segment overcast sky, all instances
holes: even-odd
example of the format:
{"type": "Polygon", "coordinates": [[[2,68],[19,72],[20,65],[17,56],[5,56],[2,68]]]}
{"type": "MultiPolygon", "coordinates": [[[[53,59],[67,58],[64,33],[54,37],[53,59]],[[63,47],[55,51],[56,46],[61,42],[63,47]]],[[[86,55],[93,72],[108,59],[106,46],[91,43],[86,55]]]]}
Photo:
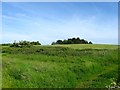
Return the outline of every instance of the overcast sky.
{"type": "Polygon", "coordinates": [[[6,2],[2,3],[2,43],[9,43],[14,42],[14,40],[20,41],[19,40],[39,41],[43,44],[50,44],[54,41],[59,40],[57,39],[62,39],[62,40],[75,37],[80,37],[81,39],[85,39],[94,43],[99,44],[117,44],[118,42],[118,3],[116,2],[102,2],[104,3],[98,2],[97,3],[91,2],[84,2],[86,3],[81,2],[77,3],[69,2],[57,2],[44,2],[46,3],[40,2],[35,2],[37,3],[29,2],[11,2],[4,3],[6,2]]]}

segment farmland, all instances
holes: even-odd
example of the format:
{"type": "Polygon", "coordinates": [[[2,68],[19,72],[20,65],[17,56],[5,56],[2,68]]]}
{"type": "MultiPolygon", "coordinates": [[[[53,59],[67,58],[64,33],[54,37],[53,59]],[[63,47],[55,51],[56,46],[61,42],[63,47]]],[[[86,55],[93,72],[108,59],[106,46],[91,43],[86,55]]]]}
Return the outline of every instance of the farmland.
{"type": "Polygon", "coordinates": [[[76,44],[70,44],[66,45],[54,45],[42,46],[36,45],[29,48],[27,47],[19,48],[21,47],[14,47],[2,46],[2,87],[5,88],[105,88],[109,86],[113,86],[111,83],[115,82],[116,84],[118,77],[118,46],[116,45],[104,45],[90,44],[92,45],[84,44],[80,44],[82,45],[76,44]]]}

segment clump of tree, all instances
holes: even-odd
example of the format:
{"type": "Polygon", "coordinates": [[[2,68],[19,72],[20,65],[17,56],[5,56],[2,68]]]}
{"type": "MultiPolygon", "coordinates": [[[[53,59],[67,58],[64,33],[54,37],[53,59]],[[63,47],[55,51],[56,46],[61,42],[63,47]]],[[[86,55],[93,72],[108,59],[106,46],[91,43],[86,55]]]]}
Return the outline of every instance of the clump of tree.
{"type": "Polygon", "coordinates": [[[31,42],[30,43],[30,44],[35,45],[40,45],[42,44],[38,41],[35,42],[35,41],[31,42]]]}
{"type": "Polygon", "coordinates": [[[0,44],[2,46],[9,46],[13,44],[10,43],[2,43],[4,44],[0,44]]]}
{"type": "Polygon", "coordinates": [[[57,44],[92,44],[92,42],[90,41],[88,42],[87,40],[81,39],[78,37],[76,38],[70,38],[66,40],[57,40],[56,42],[52,42],[52,45],[57,44]]]}
{"type": "Polygon", "coordinates": [[[38,41],[34,42],[36,41],[31,42],[29,41],[24,41],[26,40],[22,41],[24,40],[18,42],[14,41],[15,42],[11,45],[9,46],[12,47],[30,47],[34,45],[40,45],[42,44],[38,41]]]}

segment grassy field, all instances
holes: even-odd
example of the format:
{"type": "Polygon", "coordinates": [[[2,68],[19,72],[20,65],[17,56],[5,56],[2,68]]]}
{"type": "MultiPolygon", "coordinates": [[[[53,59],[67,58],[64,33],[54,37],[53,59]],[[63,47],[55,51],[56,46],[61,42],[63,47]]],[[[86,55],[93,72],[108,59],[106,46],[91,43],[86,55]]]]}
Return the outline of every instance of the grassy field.
{"type": "Polygon", "coordinates": [[[57,45],[53,46],[34,46],[29,48],[25,48],[3,47],[2,50],[2,71],[3,75],[2,80],[3,81],[2,86],[4,88],[105,88],[108,86],[113,86],[112,83],[117,81],[118,77],[118,47],[115,45],[57,45]]]}
{"type": "Polygon", "coordinates": [[[54,45],[54,47],[57,46],[55,47],[59,46],[64,47],[69,47],[75,49],[117,49],[119,47],[117,45],[113,45],[103,44],[68,44],[64,45],[54,45]]]}

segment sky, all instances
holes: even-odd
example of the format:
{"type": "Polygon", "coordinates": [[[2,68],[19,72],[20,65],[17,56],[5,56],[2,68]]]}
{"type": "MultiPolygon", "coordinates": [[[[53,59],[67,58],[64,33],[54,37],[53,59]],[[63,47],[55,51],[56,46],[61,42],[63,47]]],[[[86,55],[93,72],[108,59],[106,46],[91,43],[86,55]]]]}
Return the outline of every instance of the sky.
{"type": "Polygon", "coordinates": [[[2,43],[12,43],[16,40],[17,41],[23,40],[32,41],[40,41],[41,44],[46,45],[50,44],[54,41],[60,39],[62,40],[75,37],[80,37],[81,39],[85,39],[89,41],[91,41],[96,44],[117,44],[118,42],[118,3],[116,2],[66,2],[3,2],[2,5],[2,43]]]}

